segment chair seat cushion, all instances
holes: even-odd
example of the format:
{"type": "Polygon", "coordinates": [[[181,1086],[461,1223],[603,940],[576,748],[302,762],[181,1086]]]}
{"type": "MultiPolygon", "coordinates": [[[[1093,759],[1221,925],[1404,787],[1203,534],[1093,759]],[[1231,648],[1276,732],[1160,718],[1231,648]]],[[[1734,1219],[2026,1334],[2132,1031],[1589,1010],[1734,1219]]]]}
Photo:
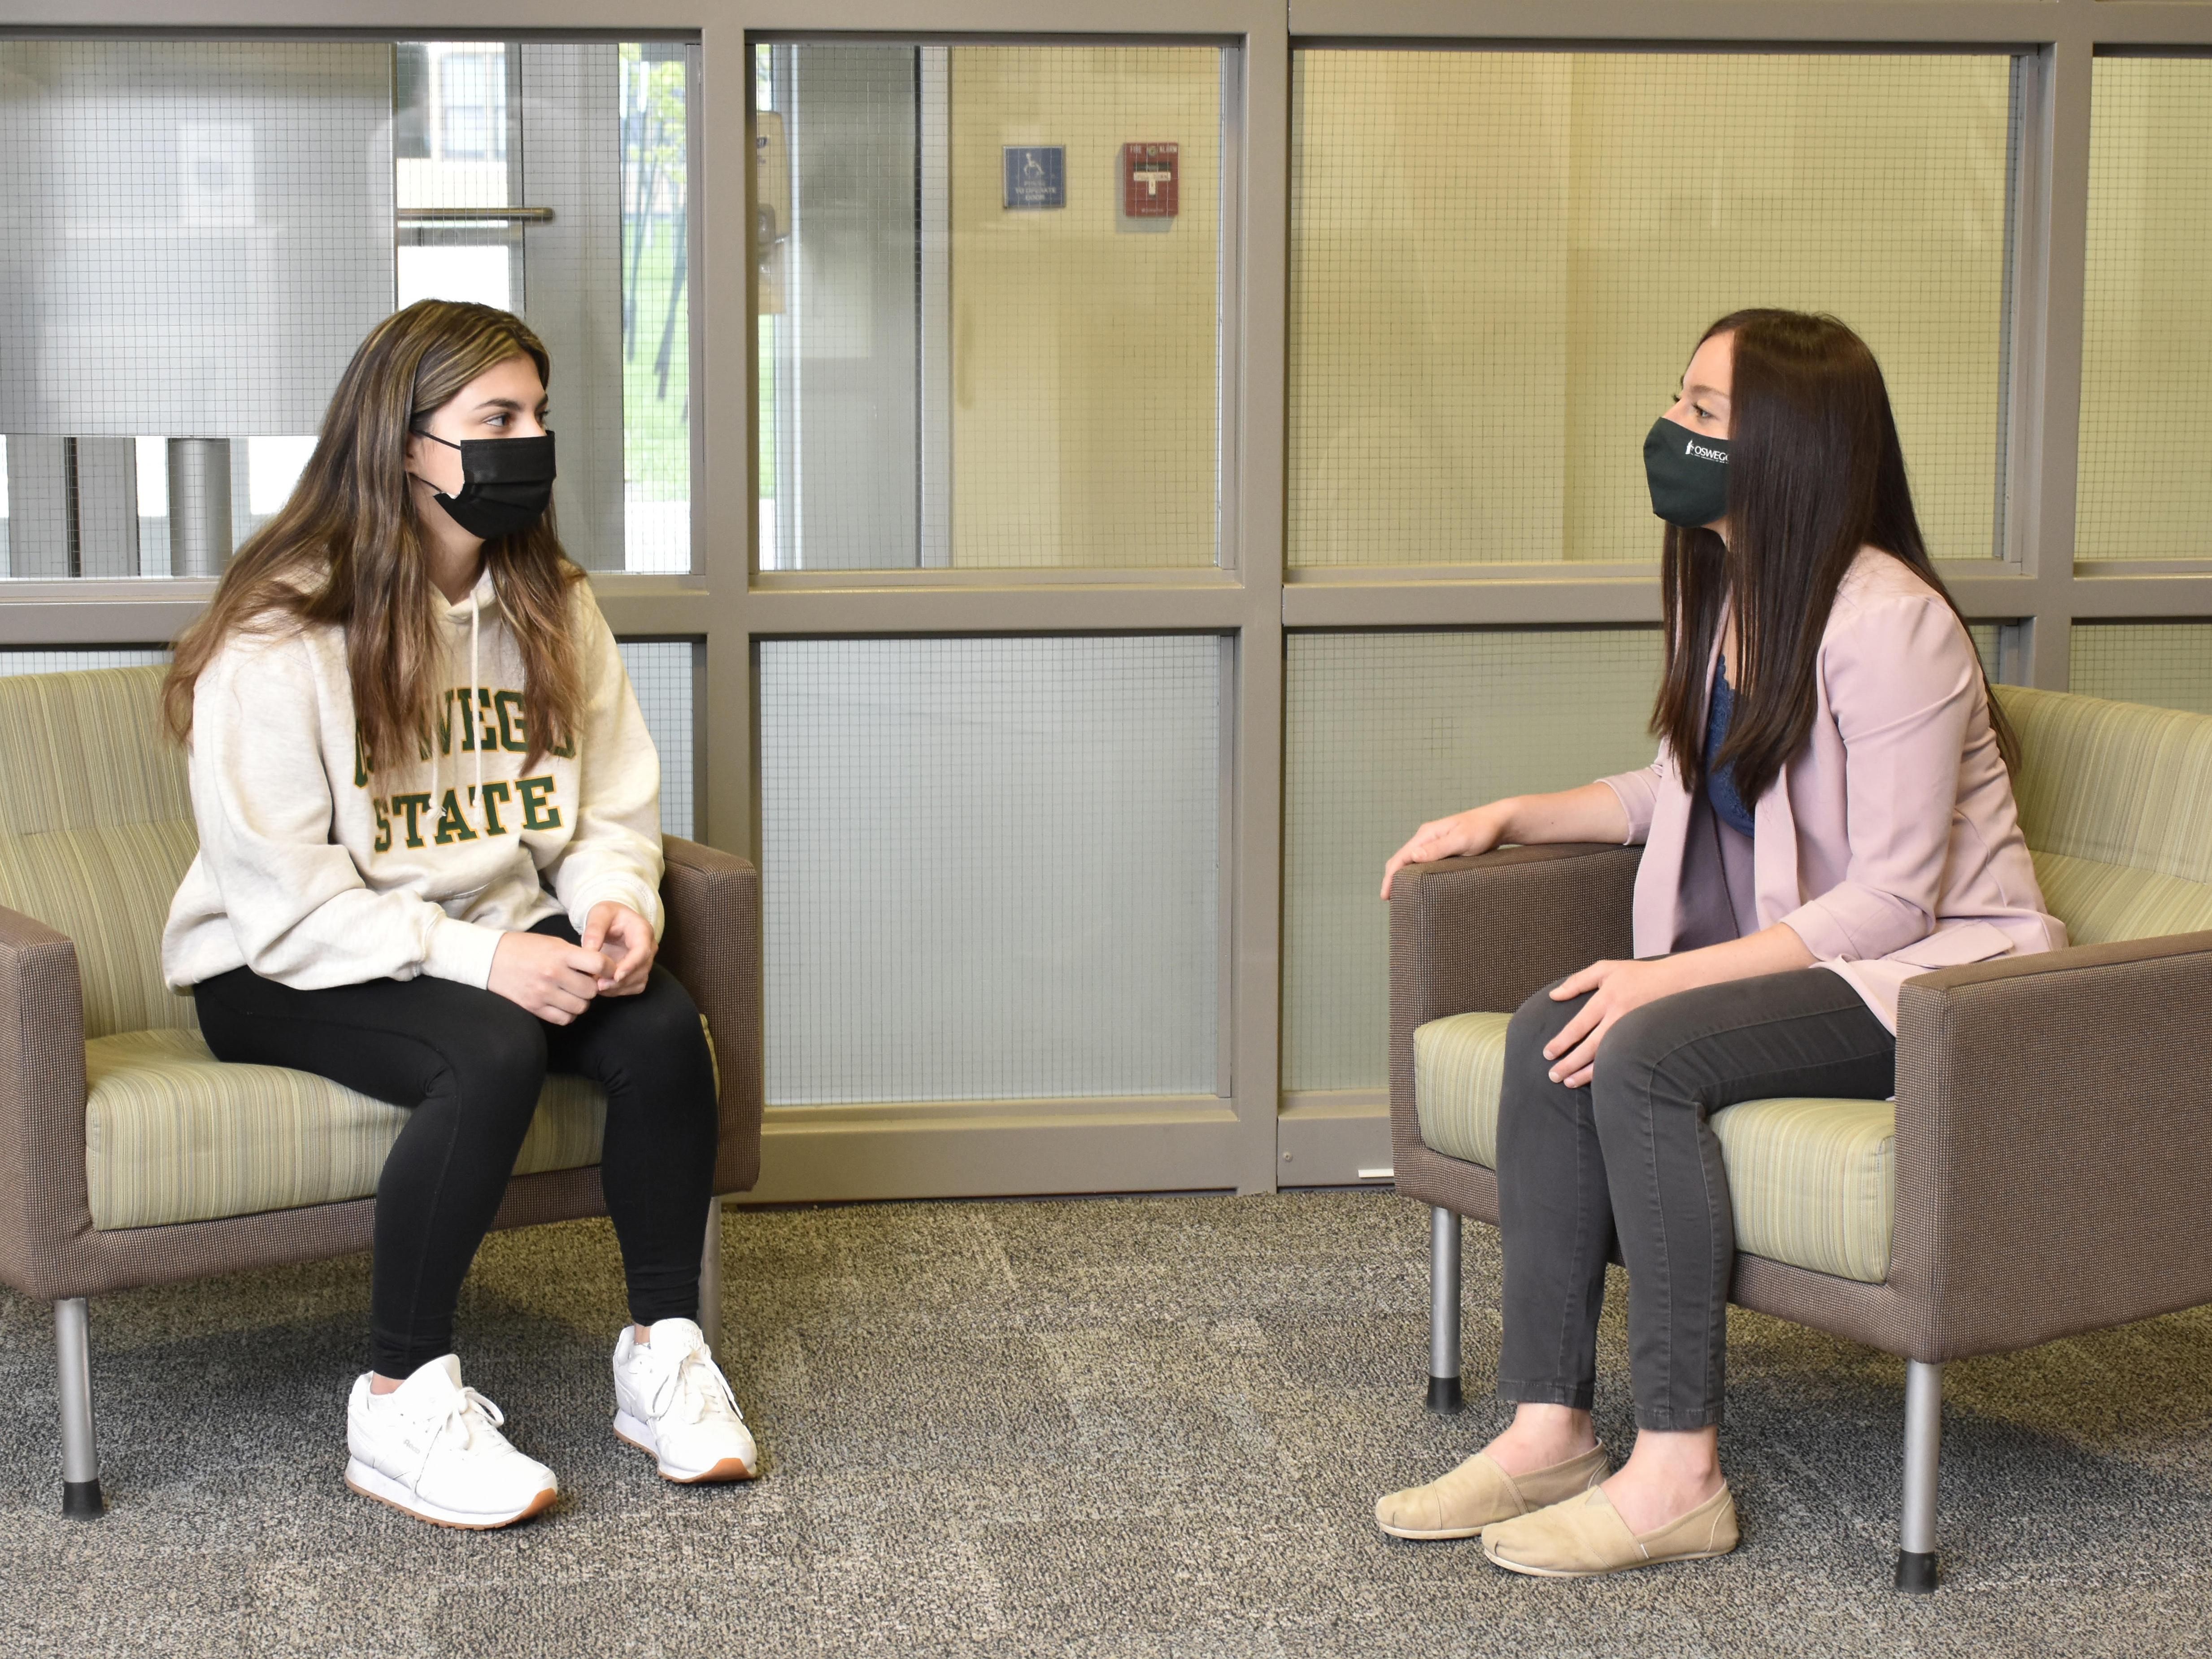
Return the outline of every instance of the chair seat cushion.
{"type": "Polygon", "coordinates": [[[1416,1115],[1421,1139],[1432,1151],[1492,1169],[1496,1168],[1497,1121],[1510,1014],[1468,1012],[1418,1026],[1414,1034],[1416,1115]]]}
{"type": "MultiPolygon", "coordinates": [[[[225,1218],[361,1198],[374,1193],[383,1161],[410,1115],[407,1109],[350,1091],[313,1074],[271,1066],[222,1064],[195,1032],[153,1029],[119,1034],[87,1042],[87,1171],[94,1227],[101,1231],[225,1218]]],[[[516,1175],[583,1167],[599,1162],[605,1113],[603,1091],[580,1076],[550,1075],[515,1166],[516,1175]]]]}
{"type": "MultiPolygon", "coordinates": [[[[1711,1120],[1727,1170],[1739,1251],[1868,1284],[1887,1280],[1894,1216],[1894,1108],[1889,1102],[1854,1099],[1778,1098],[1743,1103],[1716,1113],[1711,1120]]],[[[1414,1033],[1416,1115],[1423,1143],[1441,1154],[1495,1168],[1498,1110],[1509,1015],[1472,1012],[1428,1023],[1414,1033]]]]}

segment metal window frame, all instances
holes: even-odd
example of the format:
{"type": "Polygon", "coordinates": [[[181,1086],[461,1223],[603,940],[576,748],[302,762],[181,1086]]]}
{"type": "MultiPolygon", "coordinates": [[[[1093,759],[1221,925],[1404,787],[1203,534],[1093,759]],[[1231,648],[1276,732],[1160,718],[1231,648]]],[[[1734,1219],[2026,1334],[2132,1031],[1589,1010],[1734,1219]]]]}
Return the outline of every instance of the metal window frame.
{"type": "MultiPolygon", "coordinates": [[[[1291,56],[1306,45],[2014,52],[2024,53],[2024,147],[2016,182],[2000,558],[1950,563],[1944,571],[1968,615],[2005,620],[2006,663],[2025,682],[2063,690],[2075,619],[2212,617],[2212,567],[2076,566],[2073,555],[2084,300],[2091,79],[2099,51],[2212,50],[2212,0],[1563,0],[1537,9],[1508,0],[1075,0],[1047,13],[1006,0],[935,0],[926,18],[928,36],[1048,42],[1143,40],[1236,44],[1243,82],[1236,231],[1235,323],[1224,337],[1222,566],[1206,571],[754,573],[757,331],[750,301],[750,36],[917,38],[915,9],[901,0],[632,0],[619,29],[584,0],[0,0],[0,33],[341,38],[684,39],[696,41],[698,97],[692,101],[694,568],[687,576],[598,575],[594,586],[617,634],[697,641],[698,804],[706,839],[742,853],[757,851],[754,643],[763,637],[1204,631],[1233,640],[1231,866],[1223,887],[1231,927],[1223,1019],[1232,1096],[1075,1104],[938,1103],[770,1114],[762,1200],[1349,1183],[1388,1158],[1381,1103],[1284,1101],[1279,1082],[1285,631],[1656,623],[1656,573],[1638,566],[1302,570],[1285,580],[1284,472],[1291,56]]],[[[74,580],[0,586],[0,646],[101,645],[171,638],[206,602],[211,582],[74,580]]]]}

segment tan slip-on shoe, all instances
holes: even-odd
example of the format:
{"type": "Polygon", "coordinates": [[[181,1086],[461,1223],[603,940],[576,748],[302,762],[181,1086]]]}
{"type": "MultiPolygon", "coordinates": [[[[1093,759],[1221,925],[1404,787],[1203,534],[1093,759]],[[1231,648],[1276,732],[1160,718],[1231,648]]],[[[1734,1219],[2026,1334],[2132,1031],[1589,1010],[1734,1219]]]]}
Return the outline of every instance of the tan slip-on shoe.
{"type": "Polygon", "coordinates": [[[1739,1533],[1731,1491],[1724,1485],[1717,1494],[1674,1522],[1644,1534],[1632,1533],[1601,1486],[1537,1512],[1484,1528],[1481,1539],[1485,1555],[1495,1565],[1508,1571],[1539,1577],[1574,1577],[1607,1574],[1672,1561],[1704,1559],[1726,1554],[1738,1547],[1739,1533]]]}
{"type": "Polygon", "coordinates": [[[1516,1478],[1507,1474],[1486,1452],[1476,1454],[1434,1482],[1383,1496],[1376,1504],[1376,1518],[1382,1529],[1393,1536],[1417,1540],[1449,1540],[1474,1536],[1487,1525],[1527,1514],[1584,1492],[1606,1477],[1608,1464],[1601,1445],[1575,1458],[1516,1478]]]}

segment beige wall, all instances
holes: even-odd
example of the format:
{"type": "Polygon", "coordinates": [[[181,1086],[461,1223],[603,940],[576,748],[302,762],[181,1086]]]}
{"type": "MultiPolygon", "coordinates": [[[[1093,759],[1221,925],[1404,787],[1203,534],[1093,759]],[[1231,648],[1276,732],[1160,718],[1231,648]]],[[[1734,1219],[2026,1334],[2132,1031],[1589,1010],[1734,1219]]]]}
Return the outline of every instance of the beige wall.
{"type": "Polygon", "coordinates": [[[1308,52],[1297,57],[1294,92],[1290,452],[1291,558],[1294,563],[1404,564],[1656,557],[1639,448],[1705,325],[1740,305],[1769,304],[1832,311],[1865,335],[1886,368],[1925,527],[1939,556],[1992,552],[1999,422],[2009,67],[2004,58],[1308,52]]]}
{"type": "Polygon", "coordinates": [[[956,47],[951,53],[952,390],[952,563],[981,566],[1193,566],[1215,562],[1220,52],[1208,47],[956,47]],[[1180,143],[1180,216],[1170,221],[1121,220],[1120,154],[1125,142],[1180,143]],[[1001,147],[1015,143],[1066,146],[1066,206],[1057,210],[1006,210],[1002,205],[1001,147]]]}
{"type": "Polygon", "coordinates": [[[2094,69],[2075,553],[2091,560],[2212,556],[2212,61],[2100,58],[2094,69]]]}

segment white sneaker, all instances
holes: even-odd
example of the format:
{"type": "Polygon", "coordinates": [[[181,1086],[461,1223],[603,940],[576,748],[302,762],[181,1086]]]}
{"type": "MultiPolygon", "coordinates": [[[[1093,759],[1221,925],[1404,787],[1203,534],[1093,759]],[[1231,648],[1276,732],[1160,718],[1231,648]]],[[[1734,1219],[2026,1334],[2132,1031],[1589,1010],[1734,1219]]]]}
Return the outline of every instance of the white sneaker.
{"type": "Polygon", "coordinates": [[[369,1373],[358,1377],[349,1401],[347,1485],[353,1490],[434,1524],[475,1530],[503,1527],[544,1510],[557,1496],[557,1483],[550,1469],[517,1451],[498,1431],[504,1417],[492,1402],[463,1383],[458,1358],[450,1353],[422,1366],[392,1393],[372,1395],[369,1373]]]}
{"type": "Polygon", "coordinates": [[[688,1319],[666,1319],[650,1326],[648,1343],[637,1343],[634,1326],[625,1325],[612,1360],[617,1407],[613,1421],[617,1437],[655,1456],[659,1474],[671,1481],[687,1484],[752,1480],[758,1468],[757,1446],[697,1325],[688,1319]]]}

